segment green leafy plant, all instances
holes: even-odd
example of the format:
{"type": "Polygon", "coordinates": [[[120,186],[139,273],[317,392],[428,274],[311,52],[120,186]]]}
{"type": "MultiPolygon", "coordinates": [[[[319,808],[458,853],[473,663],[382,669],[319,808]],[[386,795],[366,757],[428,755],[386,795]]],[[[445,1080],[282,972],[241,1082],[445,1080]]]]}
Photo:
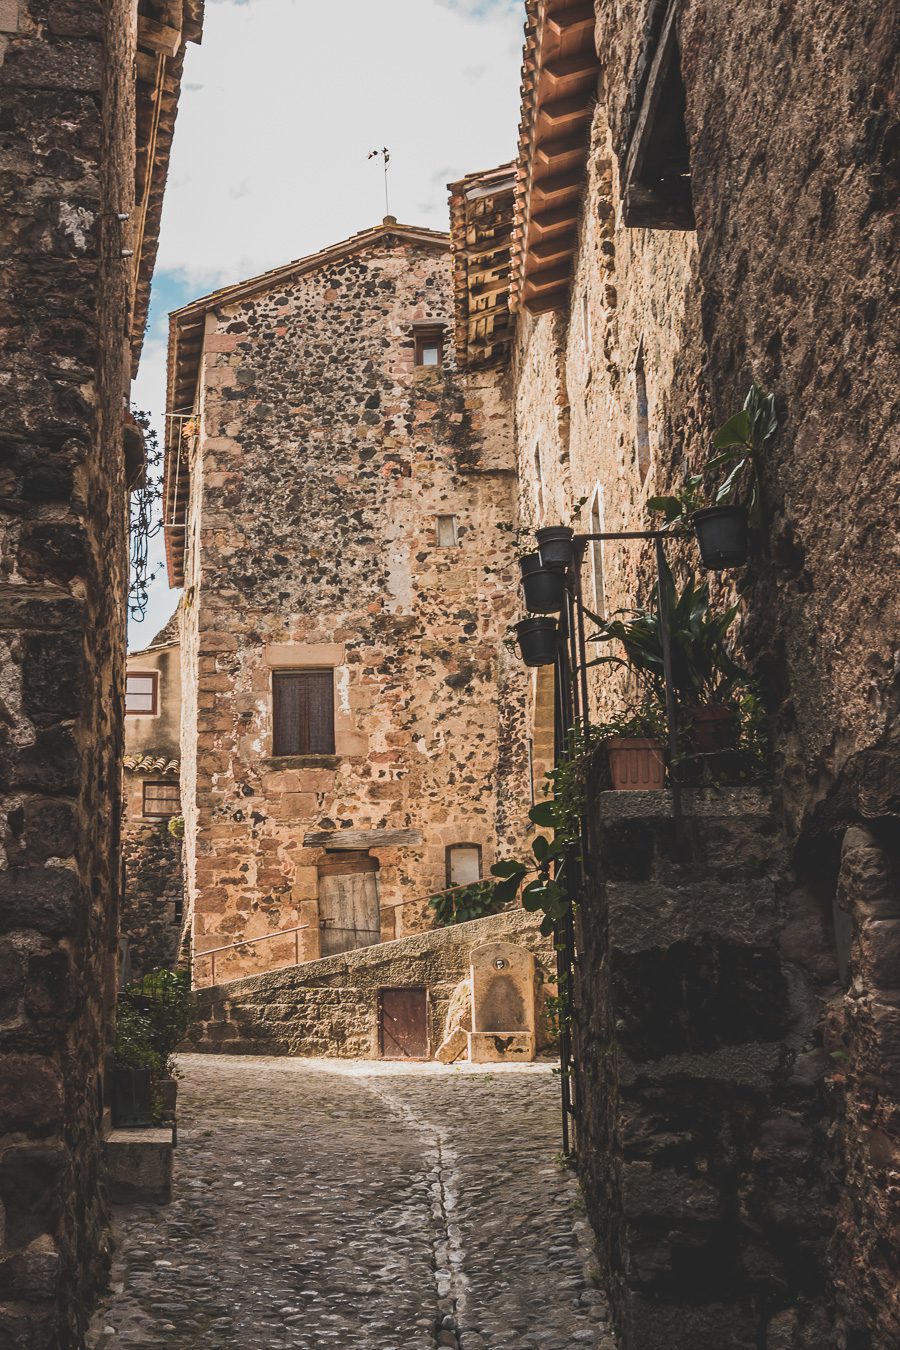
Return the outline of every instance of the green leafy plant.
{"type": "Polygon", "coordinates": [[[713,446],[721,452],[707,463],[707,472],[712,473],[727,466],[730,472],[716,491],[714,499],[716,505],[730,504],[738,494],[745,480],[749,480],[747,495],[748,520],[751,528],[758,528],[761,523],[761,501],[760,478],[761,459],[763,452],[776,433],[778,427],[774,395],[768,394],[755,381],[748,392],[742,410],[727,420],[713,436],[713,446]]]}
{"type": "Polygon", "coordinates": [[[152,1023],[146,1013],[124,1001],[118,1005],[114,1049],[115,1061],[118,1067],[136,1069],[149,1069],[153,1077],[162,1076],[164,1066],[155,1045],[152,1023]]]}
{"type": "Polygon", "coordinates": [[[185,824],[183,816],[174,816],[169,818],[166,824],[167,832],[173,837],[179,839],[184,838],[185,824]]]}
{"type": "Polygon", "coordinates": [[[708,585],[689,578],[679,594],[670,568],[665,563],[660,578],[654,589],[652,607],[618,611],[609,620],[597,620],[599,627],[588,640],[600,643],[619,642],[623,654],[605,654],[593,659],[589,665],[612,664],[631,669],[659,709],[665,710],[665,689],[660,597],[660,588],[665,588],[672,662],[672,676],[676,697],[684,704],[704,704],[727,701],[735,687],[746,680],[746,674],[734,660],[725,638],[738,613],[737,604],[717,614],[710,605],[708,585]]]}
{"type": "Polygon", "coordinates": [[[634,710],[624,710],[619,714],[608,715],[602,722],[592,727],[592,740],[599,744],[608,739],[614,738],[665,739],[667,730],[664,708],[648,696],[634,710]]]}
{"type": "Polygon", "coordinates": [[[673,530],[687,526],[693,513],[708,505],[730,505],[741,495],[745,496],[749,523],[752,528],[759,528],[761,521],[760,471],[763,453],[778,429],[774,397],[754,381],[747,394],[742,409],[727,420],[712,436],[712,447],[717,453],[709,459],[700,473],[686,475],[680,488],[673,494],[652,497],[646,502],[650,513],[663,515],[666,528],[673,530]],[[704,486],[706,479],[728,469],[726,478],[708,493],[704,486]]]}
{"type": "Polygon", "coordinates": [[[580,864],[580,824],[585,802],[591,730],[579,725],[570,732],[566,749],[558,764],[548,775],[548,787],[553,795],[531,807],[528,818],[538,828],[552,830],[552,838],[539,833],[531,843],[532,858],[527,861],[508,859],[497,862],[491,869],[491,874],[499,879],[493,890],[501,906],[513,900],[529,876],[522,892],[522,907],[530,912],[544,912],[541,933],[549,936],[557,923],[565,917],[570,905],[570,884],[580,864]]]}
{"type": "Polygon", "coordinates": [[[190,1013],[190,987],[188,971],[159,969],[148,973],[140,980],[129,985],[120,996],[117,1021],[116,1059],[119,1063],[118,1036],[123,1018],[129,1035],[136,1035],[139,1027],[135,1017],[141,1019],[148,1029],[139,1044],[146,1044],[155,1060],[145,1065],[127,1064],[123,1067],[150,1067],[153,1072],[161,1076],[177,1076],[173,1055],[178,1045],[183,1039],[188,1029],[190,1013]]]}
{"type": "Polygon", "coordinates": [[[432,896],[429,900],[429,904],[435,912],[435,920],[438,926],[450,926],[454,924],[466,922],[499,912],[506,902],[497,901],[495,884],[488,880],[482,880],[468,885],[453,887],[432,896]]]}

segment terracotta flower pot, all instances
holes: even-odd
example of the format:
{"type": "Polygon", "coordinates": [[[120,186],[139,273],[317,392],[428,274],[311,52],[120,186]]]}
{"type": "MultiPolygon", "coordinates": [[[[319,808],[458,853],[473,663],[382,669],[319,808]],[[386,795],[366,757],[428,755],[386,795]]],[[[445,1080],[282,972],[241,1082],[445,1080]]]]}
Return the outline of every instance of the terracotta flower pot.
{"type": "Polygon", "coordinates": [[[691,706],[685,710],[689,721],[688,742],[692,753],[708,755],[736,749],[739,732],[739,725],[736,709],[722,703],[703,706],[691,706]]]}
{"type": "Polygon", "coordinates": [[[651,738],[634,738],[617,737],[606,740],[605,745],[612,788],[617,791],[660,790],[665,786],[665,749],[662,742],[651,738]]]}

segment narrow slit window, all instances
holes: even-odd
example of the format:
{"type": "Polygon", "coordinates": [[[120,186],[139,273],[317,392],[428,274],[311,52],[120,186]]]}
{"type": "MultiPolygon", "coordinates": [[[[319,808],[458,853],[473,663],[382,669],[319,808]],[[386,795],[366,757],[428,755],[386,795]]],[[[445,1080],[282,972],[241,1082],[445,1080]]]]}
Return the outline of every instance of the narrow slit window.
{"type": "Polygon", "coordinates": [[[148,817],[164,818],[180,815],[181,809],[179,781],[169,781],[153,782],[145,781],[143,785],[143,816],[148,817]]]}
{"type": "Polygon", "coordinates": [[[443,361],[443,330],[418,331],[415,335],[415,365],[434,368],[442,366],[443,361]]]}
{"type": "Polygon", "coordinates": [[[273,752],[274,756],[334,754],[334,682],[332,669],[309,671],[279,671],[273,673],[273,752]]]}
{"type": "Polygon", "coordinates": [[[540,445],[536,443],[534,451],[534,486],[536,515],[539,522],[543,520],[544,510],[544,489],[540,445]]]}
{"type": "MultiPolygon", "coordinates": [[[[606,618],[606,605],[603,560],[603,542],[599,540],[591,540],[591,560],[594,612],[601,618],[606,618]]],[[[604,533],[603,488],[598,486],[594,495],[590,510],[590,522],[589,533],[594,534],[604,533]]]]}
{"type": "Polygon", "coordinates": [[[458,536],[457,517],[453,515],[437,515],[436,520],[436,543],[438,547],[455,547],[458,543],[458,536]]]}
{"type": "Polygon", "coordinates": [[[468,885],[481,879],[482,856],[481,845],[462,843],[448,846],[446,850],[446,871],[448,886],[468,885]]]}
{"type": "Polygon", "coordinates": [[[158,714],[158,672],[129,672],[126,674],[125,709],[126,715],[140,715],[150,716],[158,714]]]}
{"type": "Polygon", "coordinates": [[[634,370],[635,422],[635,450],[641,484],[645,482],[650,468],[651,458],[649,427],[649,406],[643,350],[639,349],[634,370]]]}
{"type": "Polygon", "coordinates": [[[690,152],[685,120],[686,100],[682,78],[676,26],[676,0],[671,0],[663,22],[625,162],[623,177],[623,221],[627,228],[690,230],[695,228],[691,188],[690,152]]]}

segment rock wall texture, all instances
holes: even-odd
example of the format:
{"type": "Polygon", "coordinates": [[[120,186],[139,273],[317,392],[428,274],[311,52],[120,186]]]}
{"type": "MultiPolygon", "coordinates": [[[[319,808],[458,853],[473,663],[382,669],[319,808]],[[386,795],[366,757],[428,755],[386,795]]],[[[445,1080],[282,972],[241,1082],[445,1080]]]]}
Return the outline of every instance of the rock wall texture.
{"type": "MultiPolygon", "coordinates": [[[[379,1058],[378,997],[380,988],[425,987],[428,992],[429,1055],[433,1056],[441,1042],[451,998],[461,981],[468,976],[471,950],[485,942],[510,941],[526,947],[536,957],[536,989],[540,1005],[541,992],[555,992],[555,957],[551,940],[541,937],[535,916],[516,910],[466,923],[412,935],[376,946],[198,991],[195,996],[194,1017],[188,1042],[189,1048],[211,1052],[358,1058],[379,1058]]],[[[538,1044],[547,1044],[548,1030],[544,1025],[538,1044]]]]}
{"type": "Polygon", "coordinates": [[[123,834],[124,888],[121,911],[121,937],[127,939],[127,974],[135,980],[148,971],[160,968],[174,968],[179,958],[181,947],[184,891],[183,839],[171,833],[167,819],[141,819],[142,780],[131,775],[132,800],[126,803],[126,816],[123,834]]]}
{"type": "Polygon", "coordinates": [[[80,1344],[81,1327],[103,1265],[105,1212],[98,1177],[103,1058],[109,1042],[114,993],[119,840],[119,773],[127,563],[122,421],[128,378],[129,263],[120,254],[129,241],[116,214],[131,212],[134,190],[134,7],[123,2],[52,4],[40,0],[0,5],[0,121],[3,127],[4,284],[0,296],[0,328],[6,339],[0,398],[0,529],[0,621],[2,625],[2,794],[4,860],[0,886],[0,1345],[48,1350],[80,1344]]]}
{"type": "MultiPolygon", "coordinates": [[[[172,628],[175,642],[156,642],[148,649],[127,655],[126,672],[157,675],[156,712],[149,715],[126,712],[125,731],[123,848],[124,882],[120,923],[120,947],[125,978],[137,978],[152,968],[173,967],[180,956],[184,916],[183,832],[171,833],[168,818],[145,815],[145,809],[160,811],[159,803],[145,802],[145,785],[165,784],[177,794],[179,780],[181,686],[178,635],[179,618],[177,611],[162,635],[172,628]]],[[[168,809],[173,817],[181,816],[181,806],[174,803],[168,809]]]]}
{"type": "Polygon", "coordinates": [[[590,859],[594,882],[579,913],[575,1024],[576,1086],[579,1108],[579,1163],[591,1214],[604,1246],[615,1319],[630,1350],[716,1350],[722,1347],[821,1347],[834,1344],[828,1310],[825,1094],[829,1063],[816,1026],[838,975],[831,937],[815,896],[792,882],[785,843],[772,802],[755,790],[686,793],[680,836],[672,822],[670,793],[592,793],[590,859]]]}
{"type": "MultiPolygon", "coordinates": [[[[696,231],[627,229],[622,222],[622,173],[666,5],[662,0],[596,0],[596,45],[601,67],[570,305],[565,312],[518,316],[515,362],[520,511],[527,524],[570,521],[587,530],[599,517],[605,530],[647,528],[646,498],[666,491],[705,463],[713,430],[739,406],[753,377],[776,394],[780,429],[762,468],[764,528],[751,564],[733,579],[713,579],[714,599],[742,599],[741,639],[746,660],[761,678],[771,721],[775,768],[788,849],[799,889],[818,898],[833,951],[843,942],[842,979],[848,989],[827,1014],[842,1059],[823,1109],[834,1114],[830,1158],[844,1189],[831,1251],[838,1304],[835,1336],[853,1344],[887,1346],[896,1339],[897,1234],[888,1207],[876,1200],[900,1152],[888,957],[892,930],[872,927],[872,895],[896,891],[899,769],[895,644],[899,616],[887,503],[898,496],[896,406],[886,308],[896,237],[896,14],[873,7],[863,16],[839,4],[774,6],[754,0],[739,9],[693,0],[677,4],[677,20],[696,231]],[[870,830],[884,861],[834,924],[831,907],[846,891],[840,843],[846,830],[870,830]],[[647,384],[646,459],[640,453],[638,370],[647,384]]],[[[603,544],[601,594],[594,595],[595,557],[589,554],[584,576],[586,598],[609,612],[648,594],[653,558],[640,544],[603,544]]],[[[593,715],[618,707],[629,692],[622,678],[593,677],[593,715]]],[[[677,571],[697,567],[692,543],[669,549],[677,571]]],[[[788,1323],[767,1332],[779,1346],[796,1343],[788,1323]]]]}
{"type": "MultiPolygon", "coordinates": [[[[184,621],[185,699],[183,746],[188,871],[197,951],[301,924],[316,905],[323,846],[303,843],[307,832],[413,830],[422,842],[371,848],[380,865],[381,930],[384,940],[430,923],[427,896],[446,884],[446,848],[453,843],[478,844],[485,873],[496,853],[517,848],[524,826],[526,754],[517,712],[524,691],[521,672],[501,641],[515,602],[510,536],[497,527],[512,520],[514,469],[508,399],[503,374],[456,375],[448,331],[442,368],[415,365],[415,324],[448,325],[452,314],[450,260],[445,236],[413,242],[386,227],[348,254],[235,300],[210,298],[202,358],[199,435],[192,465],[184,621]],[[280,670],[313,668],[334,672],[335,754],[273,755],[272,677],[280,670]],[[455,517],[457,542],[444,547],[437,539],[437,516],[455,517]]],[[[232,977],[284,962],[278,943],[265,942],[232,956],[221,972],[232,977]]],[[[305,944],[300,959],[319,953],[305,944]]]]}

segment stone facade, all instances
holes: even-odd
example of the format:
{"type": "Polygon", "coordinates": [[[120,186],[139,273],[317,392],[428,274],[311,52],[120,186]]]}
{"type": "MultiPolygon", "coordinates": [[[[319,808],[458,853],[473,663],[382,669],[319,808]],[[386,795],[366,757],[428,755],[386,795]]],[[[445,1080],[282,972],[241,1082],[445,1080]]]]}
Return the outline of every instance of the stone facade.
{"type": "Polygon", "coordinates": [[[832,1345],[826,1255],[828,1237],[827,1134],[822,1117],[831,1065],[816,1028],[837,976],[834,947],[817,897],[794,882],[774,802],[756,789],[685,793],[681,831],[673,824],[670,792],[592,792],[589,871],[593,880],[578,915],[579,962],[575,986],[579,1164],[591,1215],[603,1242],[615,1321],[633,1350],[681,1350],[832,1345]]]}
{"type": "MultiPolygon", "coordinates": [[[[825,981],[818,989],[818,1037],[834,1034],[840,1069],[822,1061],[820,1083],[833,1119],[831,1162],[843,1186],[832,1250],[837,1303],[834,1344],[888,1346],[896,1340],[897,1233],[893,1218],[877,1198],[900,1155],[890,952],[897,862],[898,734],[894,650],[898,613],[885,502],[896,500],[898,458],[885,305],[895,241],[895,190],[888,166],[897,131],[889,90],[896,77],[896,22],[885,13],[851,14],[845,6],[742,4],[739,13],[697,0],[597,1],[593,52],[579,59],[583,77],[596,57],[594,84],[571,98],[567,116],[582,116],[588,156],[581,170],[560,139],[539,150],[562,80],[578,76],[541,66],[548,32],[574,33],[585,18],[556,0],[529,6],[514,267],[520,269],[514,359],[519,505],[525,525],[567,522],[584,531],[648,529],[647,497],[671,490],[709,458],[711,434],[740,404],[753,378],[775,393],[780,428],[762,467],[764,529],[748,568],[711,580],[714,601],[742,600],[740,636],[744,658],[761,680],[770,720],[778,796],[796,888],[820,904],[806,912],[807,936],[818,954],[820,912],[833,953],[843,943],[841,996],[825,981]],[[662,35],[674,16],[695,230],[628,226],[628,163],[662,35]],[[524,241],[529,221],[546,206],[542,190],[573,215],[574,234],[549,237],[533,255],[524,241]],[[869,831],[882,861],[857,868],[860,829],[869,831]]],[[[607,613],[646,597],[654,575],[649,546],[619,541],[589,552],[583,578],[587,603],[607,613]]],[[[619,709],[629,692],[622,677],[592,674],[592,715],[619,709]]],[[[800,1313],[768,1331],[772,1346],[805,1344],[800,1313]]],[[[694,543],[670,544],[670,559],[681,576],[698,567],[694,543]]],[[[589,1149],[614,1147],[602,1132],[593,1134],[589,1149]]]]}
{"type": "MultiPolygon", "coordinates": [[[[183,830],[178,828],[181,818],[179,777],[181,685],[178,634],[172,641],[158,642],[141,651],[128,654],[125,677],[136,676],[138,690],[151,689],[152,711],[130,711],[126,685],[123,846],[124,878],[120,930],[120,979],[136,979],[151,969],[173,967],[179,958],[184,917],[183,830]]],[[[149,696],[141,691],[135,701],[146,702],[149,696]]]]}
{"type": "MultiPolygon", "coordinates": [[[[170,576],[185,579],[183,761],[188,883],[194,915],[195,978],[207,983],[210,964],[196,959],[204,950],[301,926],[300,960],[319,955],[322,865],[348,844],[376,860],[382,940],[429,925],[428,895],[447,885],[447,849],[454,844],[477,845],[484,875],[496,857],[521,845],[525,799],[520,674],[502,639],[516,599],[508,526],[514,510],[512,428],[504,372],[457,373],[450,331],[453,286],[447,236],[386,224],[268,276],[210,296],[173,315],[171,403],[197,382],[196,413],[169,445],[169,501],[185,522],[186,545],[170,536],[170,576]],[[313,670],[333,679],[334,753],[275,755],[272,688],[281,672],[313,670]],[[417,334],[441,334],[443,364],[416,365],[417,334]]],[[[228,979],[295,959],[295,939],[258,942],[220,959],[219,973],[228,979]]]]}
{"type": "MultiPolygon", "coordinates": [[[[0,887],[0,1346],[46,1350],[77,1345],[105,1259],[105,1207],[98,1176],[104,1061],[111,1038],[119,890],[124,604],[127,588],[127,507],[123,415],[141,335],[128,347],[135,296],[149,274],[143,239],[153,235],[156,216],[151,209],[134,219],[136,146],[142,144],[149,182],[158,196],[166,169],[155,136],[172,134],[169,117],[149,123],[136,114],[134,72],[141,27],[134,4],[11,0],[0,5],[0,117],[3,127],[4,282],[0,299],[0,328],[6,340],[1,399],[0,622],[2,626],[2,813],[4,854],[0,887]]],[[[179,87],[165,56],[156,64],[160,78],[171,77],[169,106],[179,87]]],[[[184,34],[175,32],[180,70],[184,34]]]]}
{"type": "MultiPolygon", "coordinates": [[[[382,989],[419,988],[427,989],[428,1057],[433,1057],[442,1040],[451,999],[461,983],[469,978],[472,949],[489,942],[515,942],[535,957],[535,988],[539,1008],[555,990],[555,958],[551,941],[541,936],[536,918],[520,909],[411,936],[297,966],[196,991],[195,1014],[188,1042],[190,1048],[208,1052],[372,1059],[382,1054],[379,1038],[379,994],[382,989]]],[[[538,1048],[548,1048],[553,1031],[544,1017],[538,1027],[538,1048]]]]}

